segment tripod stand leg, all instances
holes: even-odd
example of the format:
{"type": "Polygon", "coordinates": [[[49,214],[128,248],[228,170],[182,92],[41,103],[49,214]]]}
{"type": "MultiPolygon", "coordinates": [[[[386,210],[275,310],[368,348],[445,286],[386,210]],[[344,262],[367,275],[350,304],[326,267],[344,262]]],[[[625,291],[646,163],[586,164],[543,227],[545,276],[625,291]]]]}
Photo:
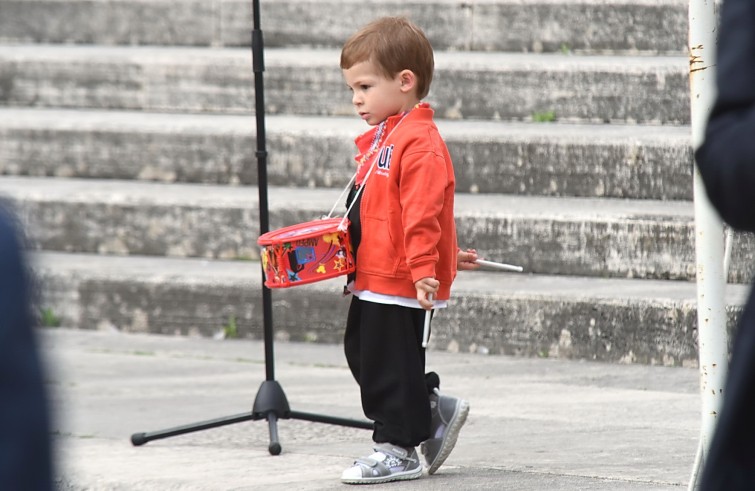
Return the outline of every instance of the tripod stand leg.
{"type": "Polygon", "coordinates": [[[267,416],[268,425],[269,427],[270,441],[268,449],[271,455],[279,455],[282,450],[279,440],[277,428],[277,415],[271,412],[267,416]]]}
{"type": "Polygon", "coordinates": [[[318,414],[295,411],[290,411],[289,416],[290,418],[314,422],[324,423],[334,425],[358,428],[370,430],[374,429],[374,424],[372,421],[364,420],[357,420],[318,414]]]}
{"type": "Polygon", "coordinates": [[[171,428],[164,430],[146,433],[136,433],[131,436],[131,441],[134,446],[139,446],[151,441],[189,433],[223,426],[251,420],[255,419],[254,415],[248,412],[227,417],[215,419],[187,425],[171,428]]]}
{"type": "Polygon", "coordinates": [[[151,441],[194,432],[252,420],[267,419],[269,428],[270,440],[268,449],[271,455],[279,455],[282,449],[279,439],[277,425],[279,418],[288,419],[296,419],[364,429],[373,429],[373,423],[369,421],[363,421],[297,411],[291,411],[286,397],[279,383],[273,380],[263,382],[255,400],[252,412],[243,413],[226,417],[214,419],[153,432],[132,433],[131,441],[134,446],[141,446],[151,441]]]}
{"type": "Polygon", "coordinates": [[[277,428],[277,422],[279,418],[287,418],[290,411],[289,404],[281,386],[276,380],[266,380],[261,384],[253,405],[252,413],[255,419],[267,419],[269,428],[270,440],[268,450],[271,455],[279,455],[282,450],[279,440],[277,428]]]}

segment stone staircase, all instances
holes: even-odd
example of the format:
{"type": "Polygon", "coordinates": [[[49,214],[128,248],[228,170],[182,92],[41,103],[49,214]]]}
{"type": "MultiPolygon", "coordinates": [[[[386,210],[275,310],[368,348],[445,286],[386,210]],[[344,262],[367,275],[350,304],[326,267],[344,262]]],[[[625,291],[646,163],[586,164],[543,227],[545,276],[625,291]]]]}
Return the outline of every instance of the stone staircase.
{"type": "MultiPolygon", "coordinates": [[[[262,0],[270,214],[271,228],[307,221],[328,212],[352,173],[353,138],[367,127],[355,117],[338,66],[340,44],[359,26],[380,15],[407,15],[424,28],[436,50],[436,74],[429,98],[456,165],[458,230],[461,247],[475,247],[485,258],[524,266],[525,274],[462,272],[456,282],[454,305],[436,317],[431,344],[436,349],[692,366],[697,361],[694,238],[686,45],[687,0],[428,0],[423,2],[330,0],[262,0]]],[[[251,0],[0,0],[0,194],[15,200],[28,232],[46,321],[85,328],[209,336],[222,334],[261,338],[259,234],[253,79],[250,48],[251,0]]],[[[275,334],[278,339],[340,343],[347,301],[340,296],[343,278],[273,292],[275,334]]],[[[755,268],[752,236],[735,235],[727,295],[730,326],[735,322],[755,268]]]]}

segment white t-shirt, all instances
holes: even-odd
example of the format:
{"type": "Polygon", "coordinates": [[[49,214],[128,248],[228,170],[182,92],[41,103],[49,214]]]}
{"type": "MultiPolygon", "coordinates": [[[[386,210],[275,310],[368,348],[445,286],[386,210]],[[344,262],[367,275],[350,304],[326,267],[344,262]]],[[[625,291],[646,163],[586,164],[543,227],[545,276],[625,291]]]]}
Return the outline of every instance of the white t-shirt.
{"type": "MultiPolygon", "coordinates": [[[[417,299],[399,296],[376,293],[368,290],[357,290],[354,286],[354,281],[351,281],[347,286],[350,292],[362,301],[366,301],[383,304],[396,305],[412,308],[422,309],[422,308],[417,299]]],[[[448,302],[444,300],[442,301],[433,301],[433,309],[447,308],[448,302]]]]}

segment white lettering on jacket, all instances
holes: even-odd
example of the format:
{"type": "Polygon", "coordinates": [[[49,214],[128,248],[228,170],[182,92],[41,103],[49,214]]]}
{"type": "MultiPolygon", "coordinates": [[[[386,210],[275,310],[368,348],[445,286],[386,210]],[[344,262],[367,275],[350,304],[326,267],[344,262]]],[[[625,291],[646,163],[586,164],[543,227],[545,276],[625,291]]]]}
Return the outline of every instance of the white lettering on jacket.
{"type": "Polygon", "coordinates": [[[379,175],[387,176],[390,169],[392,154],[394,147],[393,143],[387,147],[383,148],[380,152],[377,158],[377,169],[376,174],[379,175]]]}

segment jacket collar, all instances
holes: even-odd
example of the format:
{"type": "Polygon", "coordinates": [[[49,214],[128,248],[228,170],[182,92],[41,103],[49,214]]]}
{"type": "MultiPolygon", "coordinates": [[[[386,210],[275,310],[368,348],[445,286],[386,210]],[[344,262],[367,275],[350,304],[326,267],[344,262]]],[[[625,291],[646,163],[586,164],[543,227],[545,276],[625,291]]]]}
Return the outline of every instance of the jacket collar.
{"type": "MultiPolygon", "coordinates": [[[[408,112],[398,114],[388,117],[385,121],[385,126],[384,131],[386,140],[393,130],[404,119],[415,121],[431,121],[434,113],[429,104],[425,102],[421,102],[408,112]]],[[[380,125],[376,125],[355,138],[356,145],[360,152],[364,152],[368,150],[380,125]]]]}

